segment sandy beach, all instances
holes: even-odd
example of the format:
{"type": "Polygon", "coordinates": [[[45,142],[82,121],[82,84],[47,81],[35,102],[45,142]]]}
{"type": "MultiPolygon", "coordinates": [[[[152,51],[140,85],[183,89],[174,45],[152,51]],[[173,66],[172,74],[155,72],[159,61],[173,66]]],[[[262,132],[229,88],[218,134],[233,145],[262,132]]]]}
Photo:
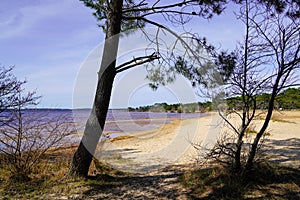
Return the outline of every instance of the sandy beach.
{"type": "MultiPolygon", "coordinates": [[[[192,144],[200,144],[210,149],[219,136],[220,130],[222,125],[222,121],[217,113],[211,113],[207,116],[193,119],[178,120],[180,119],[173,119],[171,123],[165,124],[159,128],[147,131],[138,132],[115,138],[106,141],[105,144],[100,146],[98,156],[115,167],[124,170],[122,171],[146,172],[164,167],[171,164],[180,164],[195,163],[199,157],[199,153],[205,153],[194,148],[192,144]]],[[[267,131],[268,135],[265,141],[264,153],[270,157],[274,162],[285,165],[296,167],[300,167],[300,136],[299,132],[300,128],[300,111],[275,111],[267,131]]],[[[253,129],[259,128],[263,121],[258,118],[254,121],[253,129]]],[[[237,120],[233,118],[230,120],[237,120]]]]}

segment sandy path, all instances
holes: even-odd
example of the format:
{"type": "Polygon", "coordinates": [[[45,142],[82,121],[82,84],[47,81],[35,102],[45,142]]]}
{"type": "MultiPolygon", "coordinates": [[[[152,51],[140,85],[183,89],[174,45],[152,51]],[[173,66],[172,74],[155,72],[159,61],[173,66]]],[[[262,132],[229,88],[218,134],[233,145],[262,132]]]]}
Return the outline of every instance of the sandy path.
{"type": "Polygon", "coordinates": [[[273,120],[271,121],[267,131],[271,134],[266,140],[264,149],[266,150],[265,153],[268,157],[268,158],[276,163],[288,166],[296,167],[300,167],[300,111],[290,111],[286,112],[275,112],[273,116],[273,120]]]}
{"type": "Polygon", "coordinates": [[[215,119],[216,115],[212,115],[195,119],[175,120],[170,124],[166,124],[158,129],[131,134],[127,134],[127,138],[118,140],[116,139],[106,142],[101,149],[101,159],[124,171],[139,172],[146,172],[161,168],[173,164],[185,164],[191,162],[195,162],[198,153],[191,143],[203,144],[210,145],[208,144],[215,140],[218,132],[216,128],[217,123],[220,123],[215,119]]]}
{"type": "MultiPolygon", "coordinates": [[[[211,148],[218,136],[221,121],[217,114],[212,115],[195,119],[179,120],[175,120],[170,124],[166,124],[160,128],[149,131],[145,131],[129,135],[125,138],[118,140],[107,141],[101,148],[100,158],[104,160],[120,170],[134,172],[148,172],[153,170],[162,168],[168,165],[181,164],[185,164],[195,162],[198,156],[199,152],[193,147],[191,143],[201,144],[211,148]]],[[[271,134],[265,144],[265,153],[275,162],[287,165],[300,166],[300,132],[300,112],[289,112],[285,113],[276,113],[274,116],[275,121],[271,121],[268,131],[271,134]]],[[[263,122],[260,120],[255,120],[256,128],[263,122]]]]}

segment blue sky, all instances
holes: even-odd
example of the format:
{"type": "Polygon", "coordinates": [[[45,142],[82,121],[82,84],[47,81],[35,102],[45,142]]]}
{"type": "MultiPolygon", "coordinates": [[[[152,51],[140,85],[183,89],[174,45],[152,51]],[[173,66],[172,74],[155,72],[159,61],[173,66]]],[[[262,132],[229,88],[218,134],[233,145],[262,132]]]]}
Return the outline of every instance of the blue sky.
{"type": "MultiPolygon", "coordinates": [[[[18,78],[29,80],[26,86],[28,90],[35,90],[43,96],[40,107],[68,108],[72,108],[74,99],[73,96],[76,85],[77,75],[79,77],[86,60],[93,52],[97,55],[99,55],[101,45],[104,39],[104,35],[101,29],[97,27],[97,22],[90,9],[85,7],[80,1],[74,0],[1,0],[0,15],[0,65],[7,66],[15,65],[14,73],[18,78]]],[[[199,19],[194,19],[189,25],[188,29],[207,37],[208,41],[212,42],[216,45],[231,49],[235,47],[237,41],[241,39],[244,32],[243,26],[236,20],[232,13],[232,8],[230,7],[225,14],[217,17],[210,21],[199,19]]],[[[125,85],[131,86],[132,77],[120,84],[120,80],[131,76],[124,74],[116,79],[111,107],[120,107],[135,106],[165,101],[172,103],[179,101],[187,102],[193,100],[194,96],[193,97],[182,100],[171,92],[180,86],[185,81],[180,79],[180,83],[174,84],[154,92],[145,86],[145,82],[139,82],[133,93],[122,95],[120,91],[126,91],[126,87],[121,90],[117,88],[125,85]]],[[[85,101],[81,102],[80,107],[89,107],[92,101],[92,95],[86,97],[85,101]]],[[[97,61],[95,64],[96,68],[90,67],[96,71],[92,71],[91,76],[97,76],[97,61]]],[[[143,70],[140,69],[133,73],[139,73],[141,77],[145,75],[143,70]]],[[[188,96],[191,94],[185,94],[183,87],[180,95],[188,96]]],[[[92,92],[95,84],[91,83],[92,92]]]]}

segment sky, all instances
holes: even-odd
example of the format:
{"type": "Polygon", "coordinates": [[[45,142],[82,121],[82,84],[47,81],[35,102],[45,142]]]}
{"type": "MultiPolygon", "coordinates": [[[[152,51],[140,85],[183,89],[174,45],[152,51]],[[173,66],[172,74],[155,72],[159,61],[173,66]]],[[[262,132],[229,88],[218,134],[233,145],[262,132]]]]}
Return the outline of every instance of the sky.
{"type": "MultiPolygon", "coordinates": [[[[15,66],[14,73],[19,79],[28,81],[25,86],[28,91],[34,90],[43,97],[39,107],[48,108],[82,108],[91,106],[95,89],[98,68],[101,56],[101,51],[104,40],[104,34],[98,26],[95,18],[92,14],[92,10],[84,6],[82,2],[74,0],[0,0],[0,66],[15,66]]],[[[141,67],[118,75],[114,84],[110,108],[125,108],[129,106],[133,107],[152,104],[157,102],[178,103],[185,103],[200,100],[190,87],[190,82],[179,76],[174,83],[160,88],[155,92],[148,87],[148,82],[145,78],[147,72],[141,67]]],[[[236,42],[242,39],[244,32],[243,26],[235,18],[232,12],[233,8],[229,6],[225,13],[210,20],[198,19],[192,20],[187,29],[206,37],[209,42],[225,49],[232,49],[236,46],[236,42]]],[[[134,35],[128,38],[122,37],[121,42],[122,56],[130,55],[140,50],[144,41],[136,40],[134,35]]],[[[175,26],[174,30],[181,32],[175,26]]]]}

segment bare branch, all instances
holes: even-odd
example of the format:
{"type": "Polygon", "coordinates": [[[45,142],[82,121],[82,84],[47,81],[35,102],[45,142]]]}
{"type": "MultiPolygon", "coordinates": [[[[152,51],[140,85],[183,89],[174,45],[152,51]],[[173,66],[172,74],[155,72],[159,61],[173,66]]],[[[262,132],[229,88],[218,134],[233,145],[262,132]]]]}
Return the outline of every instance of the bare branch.
{"type": "Polygon", "coordinates": [[[160,1],[161,0],[157,0],[153,5],[153,6],[141,8],[130,8],[123,10],[123,13],[132,12],[138,12],[153,11],[154,14],[155,12],[156,14],[157,10],[162,10],[172,8],[179,7],[183,7],[181,6],[189,4],[197,1],[193,0],[184,0],[178,3],[171,4],[162,6],[156,6],[160,1]]]}
{"type": "Polygon", "coordinates": [[[148,56],[143,56],[135,58],[116,67],[116,73],[119,73],[128,69],[144,64],[155,60],[160,58],[156,52],[154,52],[154,53],[148,56]],[[132,64],[133,63],[135,64],[132,64]]]}

